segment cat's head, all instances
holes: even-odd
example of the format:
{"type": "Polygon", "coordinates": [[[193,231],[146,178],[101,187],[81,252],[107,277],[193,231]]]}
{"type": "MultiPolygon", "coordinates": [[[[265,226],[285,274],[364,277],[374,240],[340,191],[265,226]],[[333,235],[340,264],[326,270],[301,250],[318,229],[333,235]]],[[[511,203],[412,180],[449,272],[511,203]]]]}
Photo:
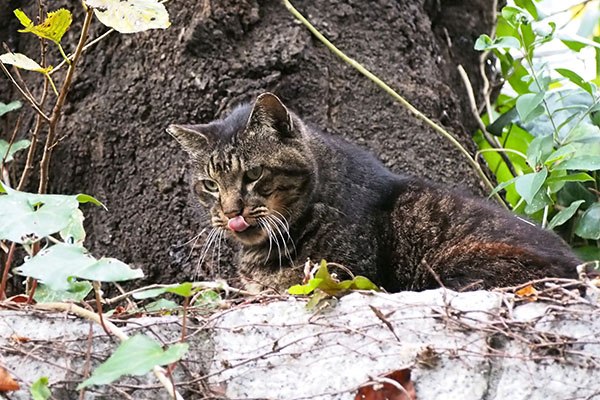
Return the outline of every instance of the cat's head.
{"type": "Polygon", "coordinates": [[[282,239],[289,227],[306,207],[315,185],[315,163],[307,144],[303,126],[300,120],[291,113],[287,109],[276,96],[270,93],[264,93],[258,97],[254,104],[238,107],[227,118],[202,125],[171,125],[167,130],[184,148],[191,155],[194,165],[194,189],[201,203],[210,210],[212,227],[224,229],[244,244],[255,245],[270,240],[273,234],[282,239]]]}

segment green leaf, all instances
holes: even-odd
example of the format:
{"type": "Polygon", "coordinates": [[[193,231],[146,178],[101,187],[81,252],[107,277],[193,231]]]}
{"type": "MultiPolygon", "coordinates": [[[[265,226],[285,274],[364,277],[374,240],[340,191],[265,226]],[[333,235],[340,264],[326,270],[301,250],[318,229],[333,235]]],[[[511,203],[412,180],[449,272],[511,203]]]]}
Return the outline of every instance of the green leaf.
{"type": "Polygon", "coordinates": [[[523,23],[527,23],[529,19],[525,12],[521,8],[507,6],[502,9],[501,12],[502,17],[510,24],[515,27],[520,25],[523,23]]]}
{"type": "Polygon", "coordinates": [[[306,285],[295,285],[293,286],[288,289],[288,293],[294,295],[307,295],[314,291],[320,285],[323,280],[322,279],[314,278],[309,281],[306,285]]]}
{"type": "Polygon", "coordinates": [[[78,281],[76,282],[68,282],[69,286],[69,290],[54,290],[46,285],[42,284],[43,283],[38,284],[34,294],[34,298],[38,303],[51,302],[57,302],[69,300],[69,301],[80,302],[87,296],[92,289],[92,284],[87,281],[78,281]]]}
{"type": "Polygon", "coordinates": [[[496,48],[503,48],[501,49],[509,48],[520,49],[520,42],[514,37],[510,36],[498,37],[493,40],[487,35],[482,34],[477,40],[474,46],[474,49],[479,51],[488,50],[496,48]]]}
{"type": "Polygon", "coordinates": [[[575,157],[571,159],[562,162],[554,166],[553,169],[558,170],[585,170],[592,171],[600,169],[600,156],[585,155],[583,156],[575,157]]]}
{"type": "Polygon", "coordinates": [[[576,73],[570,70],[562,68],[558,68],[554,70],[566,78],[570,81],[584,90],[593,96],[594,94],[593,85],[589,82],[586,81],[580,76],[576,73]]]}
{"type": "Polygon", "coordinates": [[[318,288],[317,287],[314,294],[306,305],[305,308],[310,310],[311,309],[315,308],[320,302],[324,300],[331,297],[331,295],[330,295],[324,291],[318,288]]]}
{"type": "Polygon", "coordinates": [[[0,163],[6,155],[5,162],[9,162],[13,160],[13,156],[16,152],[20,150],[25,149],[30,146],[30,141],[25,139],[15,142],[9,147],[9,143],[4,140],[0,139],[0,163]]]}
{"type": "Polygon", "coordinates": [[[587,239],[592,239],[596,240],[600,239],[600,203],[596,202],[589,208],[584,212],[578,220],[575,226],[575,234],[582,238],[587,239]]]}
{"type": "Polygon", "coordinates": [[[148,312],[159,311],[171,311],[179,308],[179,305],[175,302],[171,300],[161,298],[144,306],[143,309],[137,311],[142,311],[144,310],[148,312]]]}
{"type": "Polygon", "coordinates": [[[531,173],[517,177],[515,181],[515,188],[518,193],[523,197],[528,204],[532,203],[534,197],[543,185],[546,178],[548,172],[546,168],[542,168],[539,172],[531,173]]]}
{"type": "Polygon", "coordinates": [[[110,282],[128,280],[143,277],[143,272],[139,269],[132,269],[122,262],[113,258],[102,258],[98,260],[88,254],[85,248],[75,245],[57,244],[47,249],[43,250],[20,266],[14,269],[18,274],[32,277],[39,280],[54,290],[69,290],[69,278],[74,277],[93,281],[110,282]]]}
{"type": "Polygon", "coordinates": [[[167,365],[179,360],[188,350],[188,343],[177,343],[165,351],[161,347],[156,341],[144,335],[137,335],[128,339],[121,344],[110,358],[95,369],[91,377],[78,385],[77,390],[93,385],[101,385],[110,383],[124,375],[144,375],[157,365],[167,365]]]}
{"type": "Polygon", "coordinates": [[[79,204],[75,196],[55,195],[43,195],[21,192],[17,191],[5,186],[7,195],[0,196],[0,239],[9,240],[17,243],[26,244],[34,243],[42,238],[62,230],[72,222],[73,211],[77,209],[79,204]]]}
{"type": "Polygon", "coordinates": [[[581,204],[585,202],[584,200],[579,200],[574,202],[568,207],[563,209],[556,214],[551,220],[547,227],[550,230],[567,222],[577,211],[581,204]]]}
{"type": "Polygon", "coordinates": [[[77,244],[81,245],[85,239],[86,235],[83,225],[84,217],[82,211],[79,209],[74,209],[72,213],[70,221],[66,227],[62,229],[59,233],[64,242],[70,244],[77,244]]]}
{"type": "Polygon", "coordinates": [[[551,177],[546,180],[547,184],[550,184],[558,182],[579,182],[592,181],[594,180],[591,176],[586,173],[575,173],[577,174],[572,174],[561,176],[555,177],[551,177]]]}
{"type": "Polygon", "coordinates": [[[207,290],[199,295],[193,306],[198,306],[210,308],[214,308],[218,305],[221,300],[221,296],[216,292],[212,290],[207,290]]]}
{"type": "Polygon", "coordinates": [[[151,29],[165,29],[170,26],[169,15],[164,5],[156,0],[85,0],[86,5],[93,7],[97,18],[105,25],[115,29],[121,33],[131,33],[143,31],[151,29]]]}
{"type": "Polygon", "coordinates": [[[48,13],[46,19],[39,25],[34,25],[32,21],[21,10],[17,9],[13,11],[14,13],[25,28],[18,31],[25,33],[29,32],[41,37],[52,41],[57,44],[59,44],[64,34],[69,28],[72,21],[71,12],[65,9],[60,9],[56,11],[48,13]]]}
{"type": "MultiPolygon", "coordinates": [[[[542,91],[538,93],[527,93],[520,96],[519,97],[516,102],[516,107],[520,117],[523,122],[525,122],[531,117],[541,115],[539,112],[539,107],[544,98],[545,92],[542,91]]],[[[542,112],[543,114],[543,107],[542,112]]]]}
{"type": "Polygon", "coordinates": [[[553,135],[547,135],[540,137],[536,137],[530,144],[527,150],[527,160],[529,164],[532,168],[543,164],[546,160],[549,155],[554,151],[553,142],[553,135]]]}
{"type": "Polygon", "coordinates": [[[555,151],[550,154],[544,163],[548,164],[563,158],[563,157],[572,153],[576,151],[576,149],[572,144],[568,144],[564,146],[562,146],[555,151]]]}
{"type": "Polygon", "coordinates": [[[497,185],[493,190],[488,197],[489,198],[490,198],[497,193],[508,186],[514,183],[517,179],[521,177],[522,176],[518,176],[511,179],[508,181],[503,182],[497,185]]]}
{"type": "Polygon", "coordinates": [[[78,194],[76,197],[79,203],[86,203],[90,202],[97,205],[102,207],[106,210],[107,210],[106,206],[102,203],[93,197],[89,195],[83,194],[78,194]]]}
{"type": "Polygon", "coordinates": [[[9,112],[12,111],[19,109],[22,105],[19,101],[13,101],[7,104],[0,102],[0,117],[9,112]]]}
{"type": "Polygon", "coordinates": [[[535,4],[532,0],[515,0],[515,5],[528,11],[536,21],[539,19],[538,10],[535,4]]]}
{"type": "Polygon", "coordinates": [[[552,204],[552,199],[547,195],[545,190],[539,190],[533,198],[531,202],[527,203],[524,209],[525,213],[529,215],[535,214],[535,213],[552,204]]]}
{"type": "Polygon", "coordinates": [[[141,299],[152,298],[160,295],[166,293],[173,293],[181,296],[186,297],[190,296],[198,290],[192,288],[192,283],[188,282],[183,282],[185,283],[171,285],[160,288],[151,289],[139,292],[134,293],[133,296],[136,299],[141,299]]]}
{"type": "Polygon", "coordinates": [[[573,249],[575,252],[584,262],[600,260],[600,248],[593,246],[582,246],[573,249]]]}
{"type": "Polygon", "coordinates": [[[30,392],[33,400],[45,400],[47,399],[52,395],[48,387],[48,377],[41,377],[33,383],[30,389],[30,392]]]}

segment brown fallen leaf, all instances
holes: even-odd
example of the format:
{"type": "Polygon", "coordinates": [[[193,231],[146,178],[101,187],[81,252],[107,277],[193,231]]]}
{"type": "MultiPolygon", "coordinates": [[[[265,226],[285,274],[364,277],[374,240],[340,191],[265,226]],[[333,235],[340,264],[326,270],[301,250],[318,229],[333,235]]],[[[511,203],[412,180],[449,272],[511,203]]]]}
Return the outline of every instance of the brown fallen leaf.
{"type": "Polygon", "coordinates": [[[522,298],[526,298],[530,301],[535,301],[538,299],[537,296],[538,291],[531,285],[529,285],[515,292],[516,295],[522,298]]]}
{"type": "Polygon", "coordinates": [[[414,385],[410,379],[411,369],[403,369],[401,370],[393,371],[382,378],[376,379],[377,383],[360,388],[354,400],[417,400],[416,393],[414,385]]]}
{"type": "Polygon", "coordinates": [[[12,334],[10,337],[11,340],[15,342],[25,343],[31,340],[30,338],[21,336],[16,334],[12,334]]]}
{"type": "Polygon", "coordinates": [[[0,392],[4,392],[13,391],[19,390],[20,388],[17,382],[11,377],[6,369],[0,367],[0,392]]]}

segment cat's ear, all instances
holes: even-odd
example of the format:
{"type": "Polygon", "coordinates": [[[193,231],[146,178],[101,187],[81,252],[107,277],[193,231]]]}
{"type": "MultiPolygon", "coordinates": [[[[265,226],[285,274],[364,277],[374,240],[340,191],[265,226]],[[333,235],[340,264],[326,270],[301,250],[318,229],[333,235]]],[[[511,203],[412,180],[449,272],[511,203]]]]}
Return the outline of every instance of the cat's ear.
{"type": "Polygon", "coordinates": [[[165,130],[180,143],[185,150],[191,153],[199,151],[206,148],[210,144],[212,136],[210,129],[207,125],[171,125],[165,130]]]}
{"type": "Polygon", "coordinates": [[[293,136],[293,121],[291,115],[278,97],[271,93],[267,92],[258,96],[257,100],[255,102],[248,121],[248,127],[251,128],[257,127],[263,125],[267,125],[273,127],[283,136],[293,136]]]}

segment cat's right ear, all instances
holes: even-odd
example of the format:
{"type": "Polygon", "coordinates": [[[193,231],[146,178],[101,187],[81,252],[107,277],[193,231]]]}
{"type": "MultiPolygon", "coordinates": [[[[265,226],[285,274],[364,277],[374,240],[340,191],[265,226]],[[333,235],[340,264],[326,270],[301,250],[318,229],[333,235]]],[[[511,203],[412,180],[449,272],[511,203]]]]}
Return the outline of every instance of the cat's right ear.
{"type": "Polygon", "coordinates": [[[170,125],[166,130],[169,134],[177,140],[187,152],[192,153],[200,151],[206,148],[209,144],[211,135],[209,130],[206,125],[170,125]]]}

